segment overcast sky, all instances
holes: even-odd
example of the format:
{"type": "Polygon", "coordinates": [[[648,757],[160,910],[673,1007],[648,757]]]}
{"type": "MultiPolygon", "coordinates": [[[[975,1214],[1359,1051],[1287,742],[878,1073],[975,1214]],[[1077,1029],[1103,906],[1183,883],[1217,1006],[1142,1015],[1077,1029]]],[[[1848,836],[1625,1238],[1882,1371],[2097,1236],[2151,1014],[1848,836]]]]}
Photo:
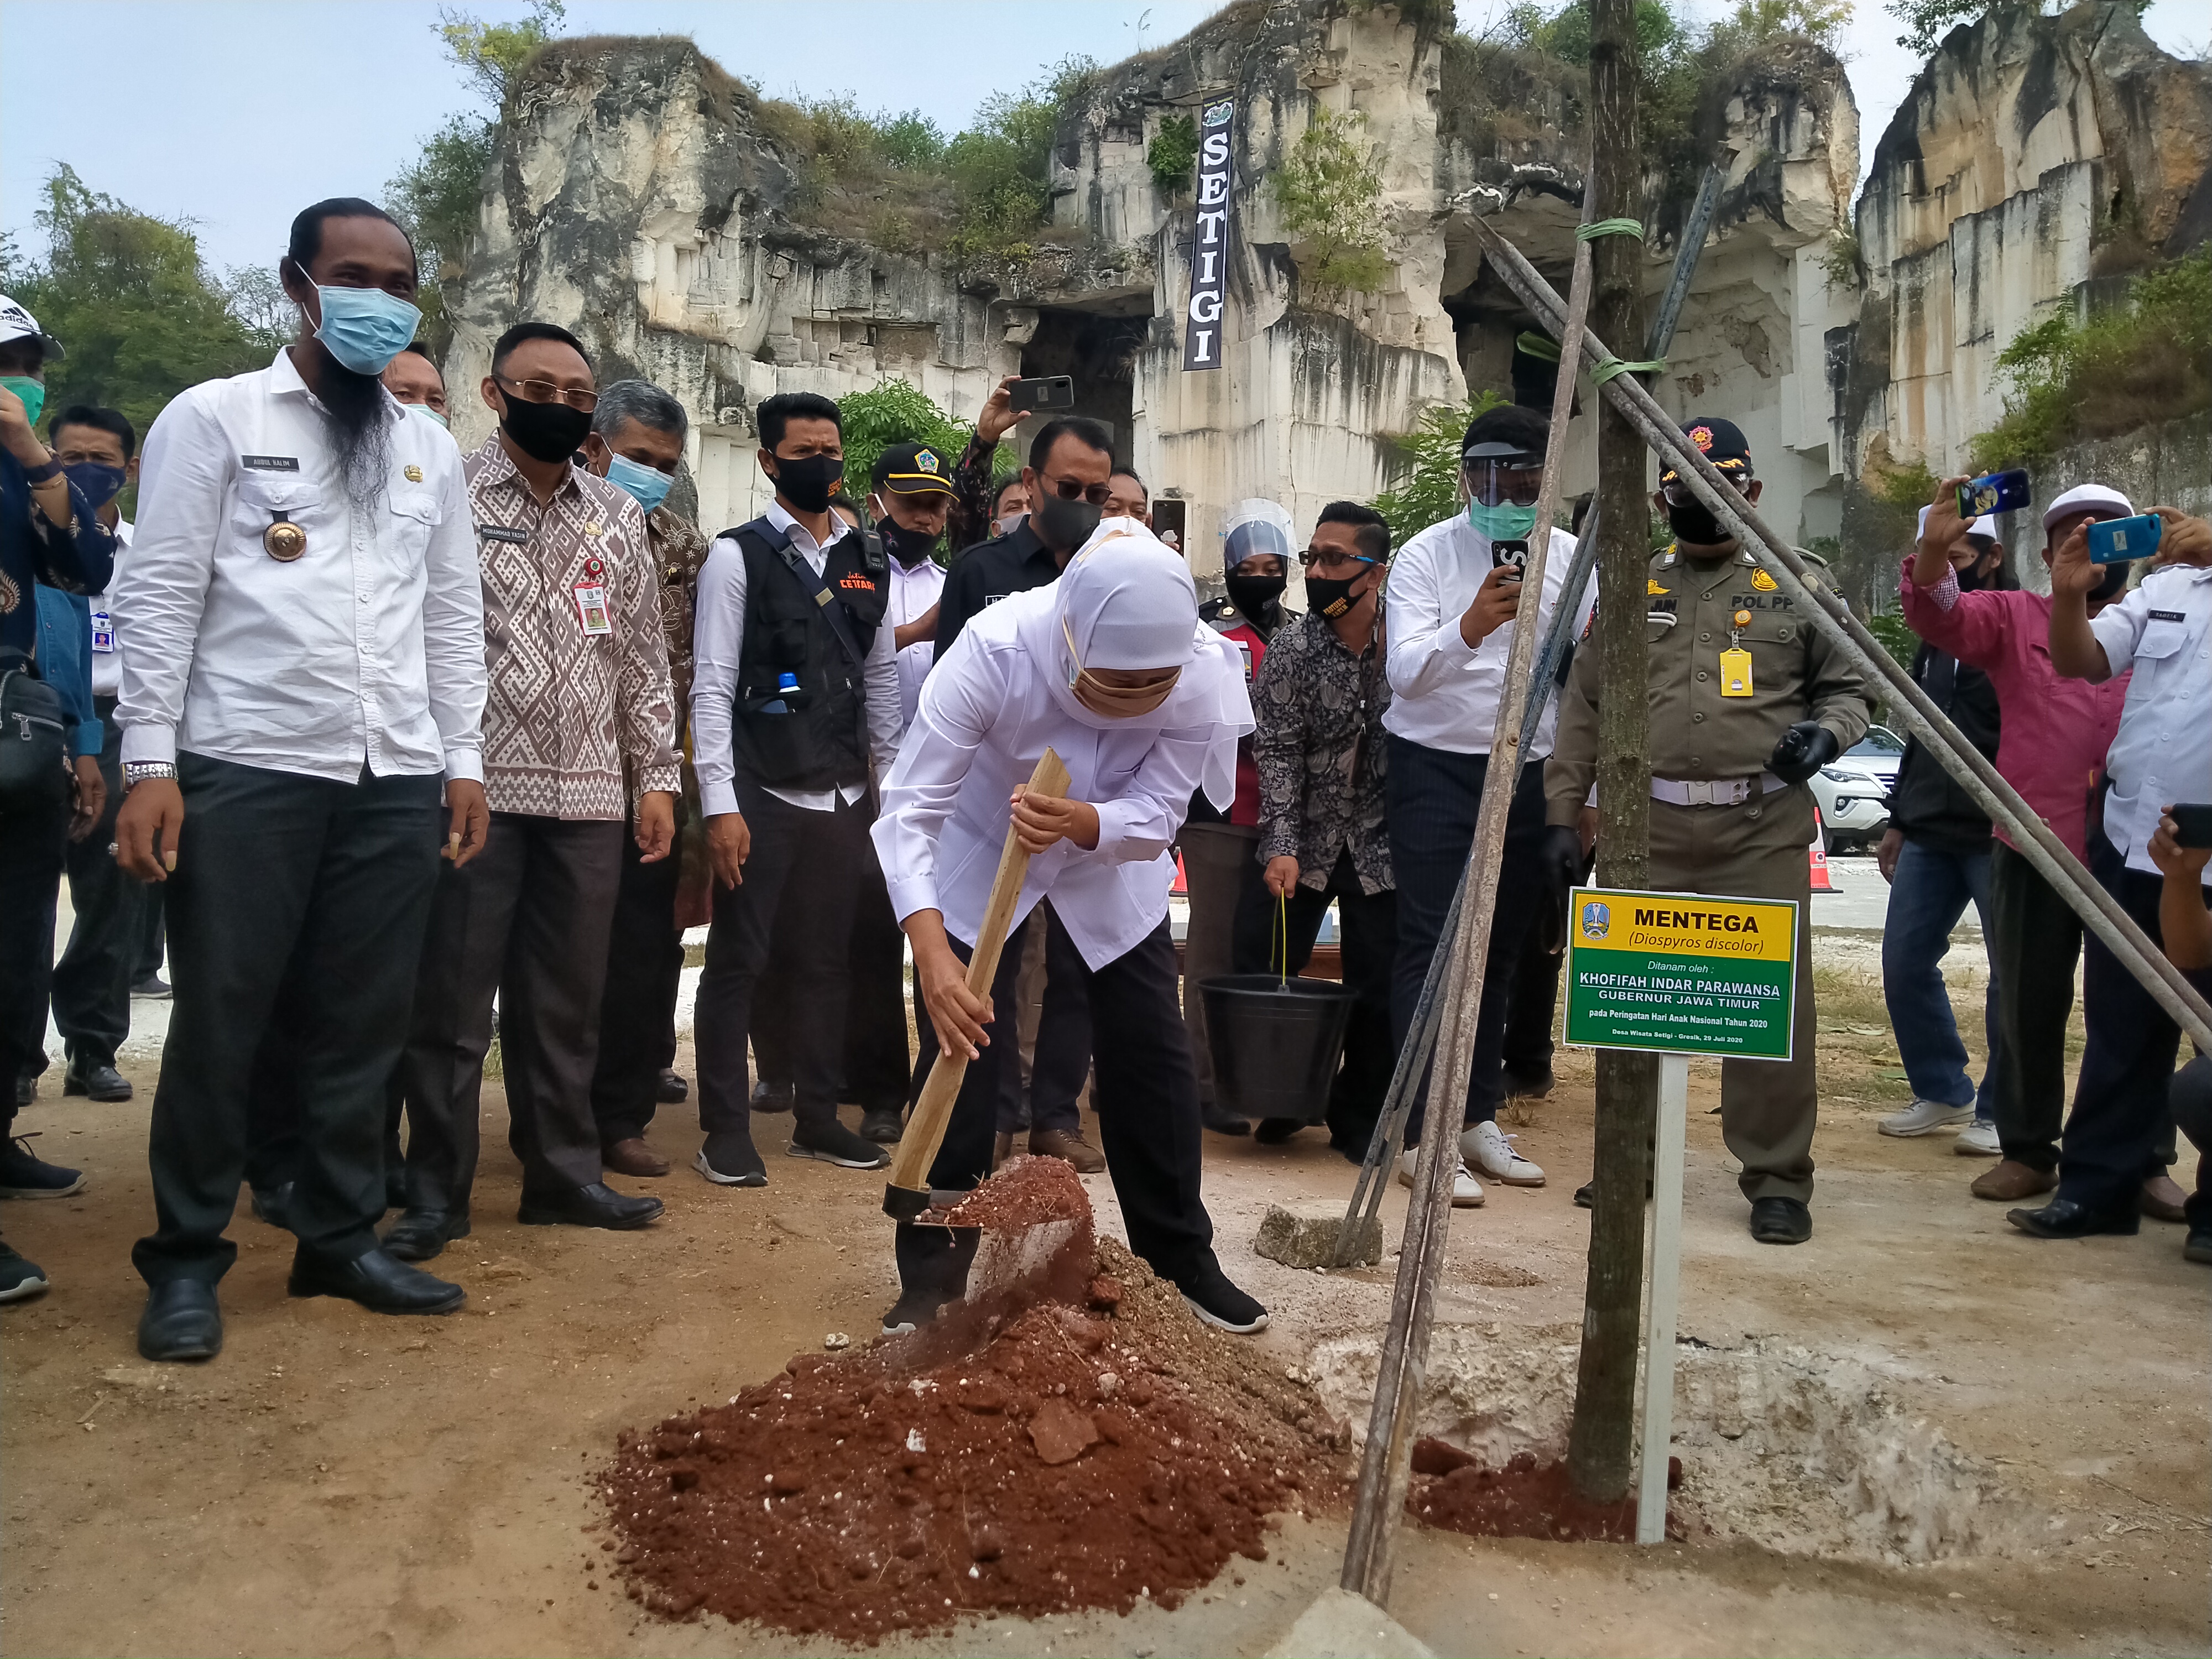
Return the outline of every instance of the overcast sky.
{"type": "MultiPolygon", "coordinates": [[[[192,221],[211,265],[274,264],[292,214],[310,201],[337,193],[377,197],[427,136],[471,98],[434,33],[437,4],[392,0],[0,0],[0,58],[11,68],[0,111],[0,228],[33,251],[40,185],[58,161],[73,165],[89,186],[146,211],[192,221]]],[[[1063,55],[1084,52],[1106,63],[1176,38],[1218,8],[1211,0],[571,0],[571,33],[687,33],[725,67],[775,94],[853,92],[865,107],[921,110],[951,133],[994,91],[1017,89],[1063,55]]],[[[1892,43],[1898,27],[1875,0],[1862,0],[1845,47],[1862,120],[1862,155],[1871,149],[1918,64],[1892,43]]],[[[2169,50],[2202,50],[2212,27],[2202,0],[2154,0],[2145,23],[2169,50]]],[[[1478,31],[1506,0],[1458,0],[1461,27],[1478,31]]],[[[464,3],[462,9],[499,20],[526,15],[521,4],[464,3]]],[[[1721,0],[1686,0],[1703,17],[1727,9],[1721,0]]]]}

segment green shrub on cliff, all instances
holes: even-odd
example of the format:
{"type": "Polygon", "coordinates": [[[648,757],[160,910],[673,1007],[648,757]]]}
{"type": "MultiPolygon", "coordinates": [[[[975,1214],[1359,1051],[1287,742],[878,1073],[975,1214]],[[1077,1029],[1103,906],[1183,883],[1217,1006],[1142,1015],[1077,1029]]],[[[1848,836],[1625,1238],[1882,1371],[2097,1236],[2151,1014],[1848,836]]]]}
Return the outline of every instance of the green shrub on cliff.
{"type": "Polygon", "coordinates": [[[1348,294],[1378,289],[1388,277],[1387,232],[1382,216],[1382,177],[1365,138],[1365,117],[1358,112],[1340,114],[1316,106],[1310,125],[1297,138],[1270,182],[1285,227],[1294,241],[1306,244],[1310,255],[1299,264],[1300,287],[1324,305],[1348,294]]]}
{"type": "Polygon", "coordinates": [[[2124,304],[2081,321],[2063,311],[2021,332],[1999,356],[1996,363],[2009,382],[2001,422],[1972,441],[1972,465],[1980,472],[2014,466],[2039,467],[2069,444],[2115,435],[2212,407],[2212,245],[2136,277],[2124,304]]]}

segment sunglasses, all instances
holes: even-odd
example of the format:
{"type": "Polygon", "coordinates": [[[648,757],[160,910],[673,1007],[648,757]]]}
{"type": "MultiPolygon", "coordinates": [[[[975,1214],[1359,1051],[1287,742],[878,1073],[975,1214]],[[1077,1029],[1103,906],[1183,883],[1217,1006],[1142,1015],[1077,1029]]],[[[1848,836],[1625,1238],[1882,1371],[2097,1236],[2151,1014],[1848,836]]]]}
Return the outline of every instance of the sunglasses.
{"type": "Polygon", "coordinates": [[[538,404],[562,403],[582,412],[591,413],[595,408],[599,396],[595,391],[581,389],[565,389],[550,381],[540,380],[514,381],[495,374],[492,378],[501,386],[518,392],[525,400],[538,404]]]}
{"type": "Polygon", "coordinates": [[[1044,485],[1061,499],[1069,501],[1082,500],[1103,507],[1111,498],[1113,493],[1110,483],[1105,482],[1085,485],[1073,478],[1043,478],[1044,485]]]}

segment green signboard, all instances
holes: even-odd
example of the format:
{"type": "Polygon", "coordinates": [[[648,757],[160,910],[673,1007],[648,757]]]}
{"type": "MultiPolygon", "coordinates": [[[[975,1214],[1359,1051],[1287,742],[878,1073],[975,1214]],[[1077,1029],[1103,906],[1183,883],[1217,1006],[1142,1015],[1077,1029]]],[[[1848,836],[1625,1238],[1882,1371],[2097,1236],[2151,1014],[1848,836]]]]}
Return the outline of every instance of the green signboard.
{"type": "Polygon", "coordinates": [[[1799,904],[1794,902],[1581,887],[1571,891],[1566,975],[1565,1042],[1570,1045],[1732,1058],[1790,1060],[1792,1054],[1799,904]]]}

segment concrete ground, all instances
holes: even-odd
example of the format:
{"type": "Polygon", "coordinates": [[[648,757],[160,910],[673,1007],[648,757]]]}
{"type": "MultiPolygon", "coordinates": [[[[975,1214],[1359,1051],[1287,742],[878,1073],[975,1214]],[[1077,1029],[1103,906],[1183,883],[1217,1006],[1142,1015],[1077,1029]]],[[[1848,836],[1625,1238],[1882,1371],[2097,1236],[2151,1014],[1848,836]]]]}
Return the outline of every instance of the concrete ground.
{"type": "MultiPolygon", "coordinates": [[[[1,1644],[14,1653],[771,1653],[819,1650],[770,1631],[654,1620],[584,1571],[589,1474],[626,1428],[763,1378],[834,1331],[865,1334],[894,1293],[878,1176],[780,1158],[769,1125],[769,1187],[714,1190],[681,1168],[697,1145],[687,1108],[665,1109],[650,1138],[680,1170],[658,1183],[670,1213],[648,1232],[616,1236],[517,1226],[502,1097],[488,1088],[477,1230],[437,1263],[471,1291],[459,1316],[410,1322],[283,1293],[289,1238],[239,1214],[224,1354],[204,1367],[152,1368],[131,1346],[142,1292],[127,1251],[150,1221],[143,1130],[157,1060],[134,1045],[124,1065],[142,1093],[124,1106],[61,1100],[55,1075],[21,1121],[45,1155],[90,1173],[76,1199],[0,1208],[6,1238],[50,1271],[50,1296],[0,1311],[1,1644]]],[[[1873,1132],[1903,1091],[1862,933],[1820,932],[1824,1108],[1814,1241],[1794,1250],[1753,1245],[1714,1116],[1718,1068],[1692,1067],[1682,1334],[1723,1348],[1754,1335],[1877,1375],[1922,1436],[1939,1436],[2009,1520],[1990,1551],[1917,1566],[1811,1555],[1707,1534],[1653,1549],[1471,1539],[1406,1527],[1389,1610],[1434,1651],[1455,1654],[2203,1653],[2212,1648],[2212,1405],[2207,1271],[2182,1261],[2179,1228],[2068,1245],[2030,1242],[1964,1190],[1980,1163],[1954,1156],[1948,1135],[1899,1143],[1873,1132]]],[[[1454,1217],[1438,1344],[1504,1356],[1572,1338],[1582,1297],[1588,1219],[1569,1196],[1590,1168],[1589,1060],[1563,1055],[1559,1089],[1512,1126],[1552,1181],[1454,1217]]],[[[1264,1652],[1338,1572],[1344,1517],[1288,1520],[1266,1563],[1244,1565],[1177,1610],[975,1624],[896,1651],[1153,1655],[1264,1652]]],[[[1251,1238],[1271,1200],[1342,1198],[1352,1170],[1310,1133],[1280,1149],[1208,1137],[1207,1193],[1225,1266],[1277,1311],[1260,1344],[1289,1367],[1384,1322],[1391,1270],[1298,1274],[1253,1255],[1251,1238]]],[[[1107,1230],[1116,1226],[1109,1183],[1087,1182],[1107,1230]]],[[[1395,1241],[1403,1189],[1392,1189],[1383,1218],[1395,1241]]]]}

